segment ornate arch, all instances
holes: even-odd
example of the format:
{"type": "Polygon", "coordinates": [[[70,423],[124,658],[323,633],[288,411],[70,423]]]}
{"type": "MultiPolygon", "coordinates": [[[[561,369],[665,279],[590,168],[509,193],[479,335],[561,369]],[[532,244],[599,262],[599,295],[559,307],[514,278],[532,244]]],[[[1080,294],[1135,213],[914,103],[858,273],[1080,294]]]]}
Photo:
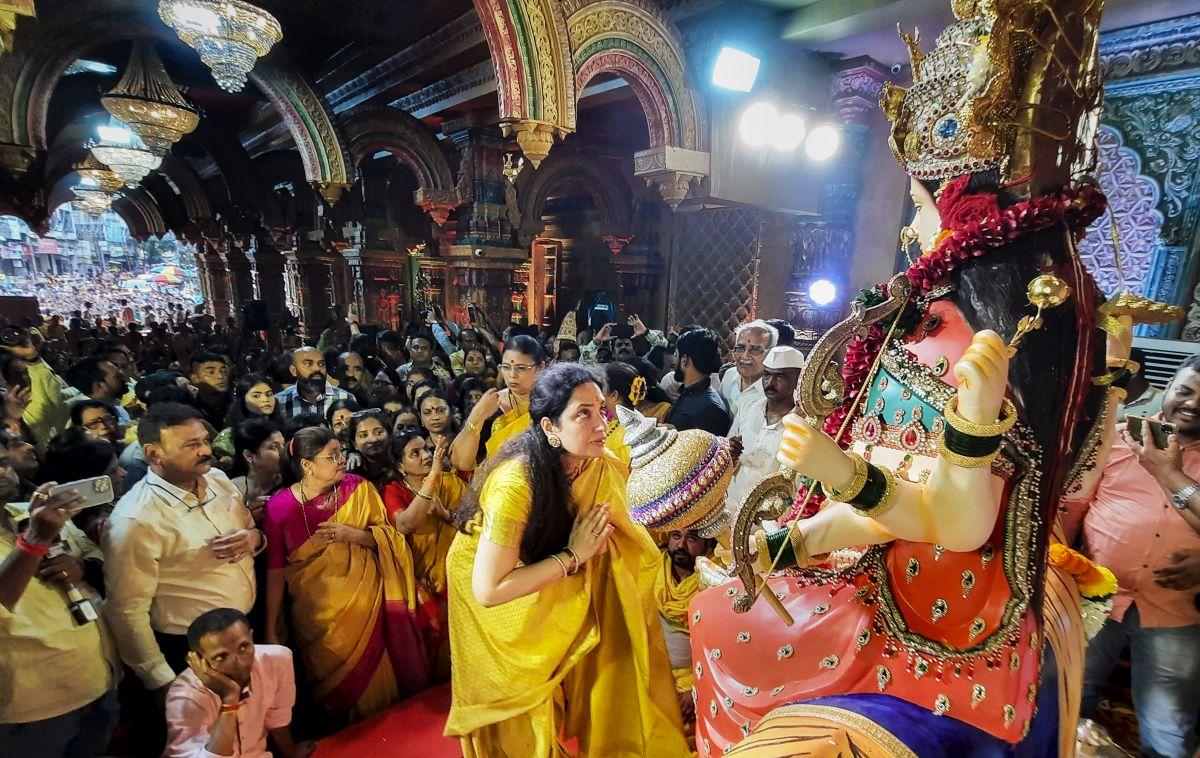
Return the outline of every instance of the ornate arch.
{"type": "Polygon", "coordinates": [[[1148,282],[1154,251],[1159,244],[1164,216],[1157,208],[1160,198],[1160,188],[1155,180],[1143,174],[1141,157],[1132,149],[1124,145],[1122,135],[1111,126],[1101,125],[1096,140],[1101,167],[1100,184],[1109,201],[1108,209],[1092,226],[1079,246],[1081,258],[1103,292],[1111,297],[1127,285],[1139,290],[1148,282]],[[1124,281],[1118,271],[1110,230],[1114,213],[1121,241],[1121,259],[1124,281]]]}
{"type": "Polygon", "coordinates": [[[133,238],[139,241],[145,241],[151,237],[160,237],[167,232],[167,227],[159,207],[152,196],[143,188],[127,188],[113,203],[112,208],[126,223],[133,238]]]}
{"type": "Polygon", "coordinates": [[[632,227],[632,211],[631,202],[634,192],[623,172],[587,153],[559,149],[537,172],[523,172],[518,179],[518,192],[521,199],[521,222],[517,231],[518,241],[522,247],[527,247],[542,229],[541,217],[550,191],[562,180],[572,177],[585,177],[585,185],[594,199],[601,216],[604,232],[616,235],[630,235],[632,227]]]}
{"type": "MultiPolygon", "coordinates": [[[[165,26],[148,19],[144,6],[134,0],[107,0],[88,4],[89,23],[78,23],[78,5],[66,0],[46,4],[31,34],[18,35],[12,56],[0,58],[0,109],[8,109],[9,119],[0,118],[0,142],[30,146],[39,151],[47,148],[46,118],[51,96],[66,67],[90,49],[124,39],[149,39],[178,44],[165,26]]],[[[349,182],[348,162],[327,106],[280,49],[258,63],[249,76],[281,114],[299,150],[308,180],[322,187],[327,199],[335,199],[349,182]]]]}
{"type": "Polygon", "coordinates": [[[368,107],[351,110],[340,117],[340,124],[353,165],[358,164],[380,150],[386,150],[397,156],[416,176],[420,187],[438,190],[454,190],[454,178],[444,154],[434,138],[420,121],[406,112],[391,108],[368,107]]]}
{"type": "Polygon", "coordinates": [[[688,85],[685,59],[679,39],[660,13],[650,5],[622,0],[599,0],[579,7],[568,19],[576,92],[581,92],[586,83],[600,73],[615,73],[628,80],[643,107],[650,130],[651,149],[666,146],[697,150],[705,149],[705,137],[700,106],[695,93],[688,85]]]}
{"type": "Polygon", "coordinates": [[[576,94],[565,13],[558,0],[473,0],[482,23],[493,63],[497,73],[499,108],[502,122],[515,134],[523,151],[536,168],[548,153],[553,140],[575,130],[576,120],[576,94]]]}
{"type": "Polygon", "coordinates": [[[207,193],[196,174],[186,162],[170,153],[164,158],[160,172],[170,179],[177,189],[187,217],[195,224],[199,225],[213,220],[213,210],[207,193]]]}

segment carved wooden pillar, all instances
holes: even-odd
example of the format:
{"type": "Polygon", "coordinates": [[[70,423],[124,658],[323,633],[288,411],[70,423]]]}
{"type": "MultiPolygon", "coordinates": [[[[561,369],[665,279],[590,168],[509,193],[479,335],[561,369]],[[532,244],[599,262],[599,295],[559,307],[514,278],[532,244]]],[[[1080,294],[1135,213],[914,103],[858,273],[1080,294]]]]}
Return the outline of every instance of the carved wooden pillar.
{"type": "Polygon", "coordinates": [[[287,309],[297,321],[299,334],[305,338],[308,333],[308,324],[306,284],[301,274],[301,270],[298,251],[294,249],[283,251],[284,295],[287,309]]]}
{"type": "Polygon", "coordinates": [[[209,272],[211,313],[219,324],[226,324],[230,311],[230,275],[225,258],[212,242],[207,242],[204,246],[204,254],[209,272]]]}

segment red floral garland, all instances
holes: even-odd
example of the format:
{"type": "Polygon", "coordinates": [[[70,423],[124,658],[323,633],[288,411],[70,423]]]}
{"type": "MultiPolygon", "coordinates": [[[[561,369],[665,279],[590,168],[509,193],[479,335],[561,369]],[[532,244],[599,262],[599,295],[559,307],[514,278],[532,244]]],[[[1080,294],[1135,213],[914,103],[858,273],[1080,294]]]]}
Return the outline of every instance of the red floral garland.
{"type": "MultiPolygon", "coordinates": [[[[1077,235],[1106,210],[1106,198],[1099,189],[1089,185],[1074,189],[1068,187],[1053,195],[1044,195],[1001,208],[994,193],[966,193],[970,175],[963,175],[946,184],[937,203],[943,227],[937,248],[921,256],[906,272],[915,296],[926,294],[943,282],[966,261],[983,256],[987,251],[1030,233],[1064,223],[1077,235]]],[[[851,417],[851,405],[866,381],[875,358],[883,346],[886,330],[877,324],[870,327],[865,338],[854,338],[848,343],[842,372],[846,400],[825,420],[824,429],[844,449],[850,447],[850,423],[862,413],[862,404],[855,406],[851,417]]],[[[820,510],[825,498],[818,487],[810,495],[806,486],[800,485],[792,507],[783,519],[783,523],[810,517],[820,510]]]]}

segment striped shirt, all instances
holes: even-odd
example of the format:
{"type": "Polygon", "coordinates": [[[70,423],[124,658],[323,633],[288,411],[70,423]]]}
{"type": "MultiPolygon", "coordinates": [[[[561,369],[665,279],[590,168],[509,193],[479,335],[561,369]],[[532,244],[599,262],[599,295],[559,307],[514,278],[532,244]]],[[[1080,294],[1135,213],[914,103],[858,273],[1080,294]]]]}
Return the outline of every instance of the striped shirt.
{"type": "Polygon", "coordinates": [[[304,413],[314,413],[324,418],[330,405],[337,400],[347,399],[352,400],[353,396],[344,390],[327,383],[323,394],[318,395],[311,403],[300,394],[296,384],[274,395],[282,410],[284,418],[291,418],[304,413]]]}

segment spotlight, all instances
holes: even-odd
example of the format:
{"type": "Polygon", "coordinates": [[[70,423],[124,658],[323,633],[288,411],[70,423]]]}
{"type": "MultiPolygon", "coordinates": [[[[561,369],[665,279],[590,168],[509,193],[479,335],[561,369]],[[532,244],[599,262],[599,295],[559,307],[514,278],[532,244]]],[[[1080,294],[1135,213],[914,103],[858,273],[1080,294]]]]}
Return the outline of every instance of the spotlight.
{"type": "Polygon", "coordinates": [[[756,147],[761,147],[771,142],[780,116],[776,108],[770,102],[760,102],[750,106],[744,111],[739,123],[739,132],[743,140],[749,145],[756,147]]]}
{"type": "Polygon", "coordinates": [[[833,302],[837,296],[837,289],[835,284],[826,279],[819,279],[812,282],[808,291],[809,296],[813,303],[822,307],[826,306],[833,302]]]}
{"type": "Polygon", "coordinates": [[[750,54],[732,47],[724,46],[720,50],[715,62],[712,75],[712,82],[715,86],[735,91],[748,92],[752,89],[760,66],[760,59],[750,54]]]}
{"type": "Polygon", "coordinates": [[[840,146],[840,132],[832,125],[826,124],[817,127],[810,132],[805,142],[805,150],[808,158],[818,161],[824,161],[836,154],[840,146]]]}
{"type": "Polygon", "coordinates": [[[791,152],[798,148],[804,139],[806,128],[805,120],[801,116],[794,114],[787,114],[776,119],[772,130],[770,142],[774,149],[785,152],[791,152]]]}

